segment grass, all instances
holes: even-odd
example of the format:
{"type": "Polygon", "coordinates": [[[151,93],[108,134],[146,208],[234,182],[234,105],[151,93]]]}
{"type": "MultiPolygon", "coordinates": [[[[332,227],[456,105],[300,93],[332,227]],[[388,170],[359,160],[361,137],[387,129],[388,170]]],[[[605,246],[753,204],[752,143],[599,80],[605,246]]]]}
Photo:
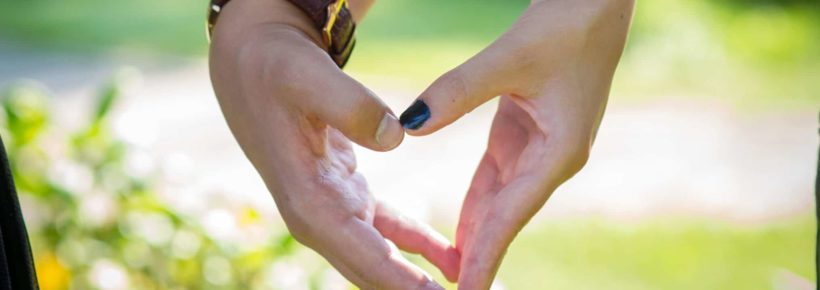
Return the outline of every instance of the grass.
{"type": "Polygon", "coordinates": [[[732,224],[719,221],[665,218],[631,224],[600,220],[550,221],[526,228],[512,245],[499,272],[499,279],[506,289],[555,289],[578,290],[594,289],[631,290],[654,289],[675,290],[679,289],[726,290],[782,289],[771,286],[783,271],[791,272],[809,281],[814,281],[814,242],[816,225],[811,215],[784,221],[743,225],[732,224]]]}

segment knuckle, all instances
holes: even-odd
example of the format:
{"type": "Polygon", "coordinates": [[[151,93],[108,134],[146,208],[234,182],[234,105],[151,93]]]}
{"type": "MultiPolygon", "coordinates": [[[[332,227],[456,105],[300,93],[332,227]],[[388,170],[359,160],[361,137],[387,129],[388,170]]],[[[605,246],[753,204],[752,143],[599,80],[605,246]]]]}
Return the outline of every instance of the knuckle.
{"type": "Polygon", "coordinates": [[[585,142],[582,138],[582,141],[575,142],[571,143],[572,145],[566,147],[565,152],[562,156],[565,156],[564,165],[567,171],[568,178],[581,170],[587,163],[589,159],[590,155],[591,147],[589,142],[585,142]]]}
{"type": "Polygon", "coordinates": [[[260,73],[263,78],[265,84],[269,84],[279,93],[288,95],[299,94],[303,92],[304,75],[298,72],[298,62],[292,58],[284,57],[284,53],[279,55],[265,58],[265,61],[261,63],[262,69],[261,67],[260,73]]]}
{"type": "Polygon", "coordinates": [[[318,245],[315,243],[321,243],[324,235],[328,234],[327,229],[338,229],[342,221],[334,212],[325,210],[323,207],[317,207],[309,202],[305,202],[290,209],[282,210],[282,216],[288,230],[296,241],[308,247],[313,248],[318,245]]]}
{"type": "Polygon", "coordinates": [[[312,243],[310,225],[312,224],[306,220],[303,215],[292,211],[288,213],[285,211],[282,212],[283,219],[289,232],[297,242],[310,247],[312,243]]]}
{"type": "Polygon", "coordinates": [[[328,212],[319,207],[314,203],[310,201],[293,202],[286,207],[280,207],[280,213],[288,230],[296,241],[306,246],[311,247],[315,246],[314,242],[318,242],[320,240],[317,235],[321,235],[324,231],[322,229],[329,227],[326,219],[328,212]]]}
{"type": "Polygon", "coordinates": [[[289,232],[290,230],[291,235],[294,239],[295,240],[301,244],[309,247],[310,241],[306,232],[300,229],[289,227],[289,232]]]}
{"type": "Polygon", "coordinates": [[[581,169],[588,163],[590,155],[590,151],[589,148],[584,148],[586,149],[580,150],[575,154],[575,160],[574,164],[578,171],[581,169]]]}
{"type": "Polygon", "coordinates": [[[298,70],[298,60],[287,56],[292,55],[287,48],[275,42],[263,39],[246,42],[239,50],[237,62],[242,69],[240,70],[241,78],[246,80],[250,80],[269,88],[276,92],[284,94],[290,94],[297,93],[303,86],[299,85],[303,82],[304,76],[298,70]]]}

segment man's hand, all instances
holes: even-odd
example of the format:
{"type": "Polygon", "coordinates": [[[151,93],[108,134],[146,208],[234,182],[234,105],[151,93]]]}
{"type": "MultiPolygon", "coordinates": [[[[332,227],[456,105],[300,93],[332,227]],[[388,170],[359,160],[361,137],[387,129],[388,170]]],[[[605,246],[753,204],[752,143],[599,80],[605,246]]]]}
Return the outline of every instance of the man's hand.
{"type": "Polygon", "coordinates": [[[634,4],[632,0],[601,0],[585,1],[563,0],[536,0],[510,30],[479,54],[436,80],[402,116],[401,121],[411,135],[426,135],[439,130],[490,99],[502,95],[492,127],[486,152],[478,167],[463,205],[456,237],[456,246],[461,255],[459,289],[489,289],[506,250],[519,231],[543,205],[555,189],[584,166],[605,108],[613,75],[624,46],[634,4]]]}
{"type": "MultiPolygon", "coordinates": [[[[385,151],[397,147],[404,137],[404,131],[392,112],[370,91],[341,71],[322,48],[318,32],[302,12],[285,0],[234,0],[223,9],[214,33],[210,57],[212,82],[221,107],[230,128],[247,156],[265,181],[289,230],[298,241],[318,252],[347,278],[362,289],[443,289],[417,267],[403,258],[385,239],[391,240],[400,248],[412,253],[419,253],[442,270],[447,278],[455,281],[458,271],[459,254],[443,237],[426,226],[404,218],[375,200],[368,190],[365,180],[356,170],[356,163],[349,139],[372,150],[385,151]]],[[[350,3],[355,16],[361,16],[369,3],[350,3]]]]}

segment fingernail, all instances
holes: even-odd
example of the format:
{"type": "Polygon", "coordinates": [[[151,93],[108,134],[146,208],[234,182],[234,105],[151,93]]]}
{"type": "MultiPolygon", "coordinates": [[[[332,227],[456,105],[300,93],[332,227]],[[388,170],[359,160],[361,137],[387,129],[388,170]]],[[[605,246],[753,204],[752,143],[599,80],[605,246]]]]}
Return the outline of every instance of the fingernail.
{"type": "Polygon", "coordinates": [[[375,138],[377,143],[387,150],[395,148],[400,143],[403,138],[404,132],[401,128],[400,124],[396,121],[399,121],[390,113],[386,113],[380,122],[375,134],[375,138]]]}
{"type": "Polygon", "coordinates": [[[430,117],[430,112],[429,108],[425,103],[425,102],[419,99],[414,102],[408,109],[404,111],[400,117],[399,121],[404,128],[411,130],[415,130],[423,126],[423,125],[430,117]]]}

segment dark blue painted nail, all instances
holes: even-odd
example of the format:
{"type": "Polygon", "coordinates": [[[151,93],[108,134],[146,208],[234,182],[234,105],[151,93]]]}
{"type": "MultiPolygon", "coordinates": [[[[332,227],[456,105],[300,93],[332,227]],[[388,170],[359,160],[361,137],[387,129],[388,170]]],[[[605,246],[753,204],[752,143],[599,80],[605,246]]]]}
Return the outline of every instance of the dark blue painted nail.
{"type": "Polygon", "coordinates": [[[429,108],[424,101],[420,100],[416,100],[411,106],[402,113],[399,120],[403,127],[410,130],[415,130],[421,127],[430,117],[430,112],[429,108]]]}

